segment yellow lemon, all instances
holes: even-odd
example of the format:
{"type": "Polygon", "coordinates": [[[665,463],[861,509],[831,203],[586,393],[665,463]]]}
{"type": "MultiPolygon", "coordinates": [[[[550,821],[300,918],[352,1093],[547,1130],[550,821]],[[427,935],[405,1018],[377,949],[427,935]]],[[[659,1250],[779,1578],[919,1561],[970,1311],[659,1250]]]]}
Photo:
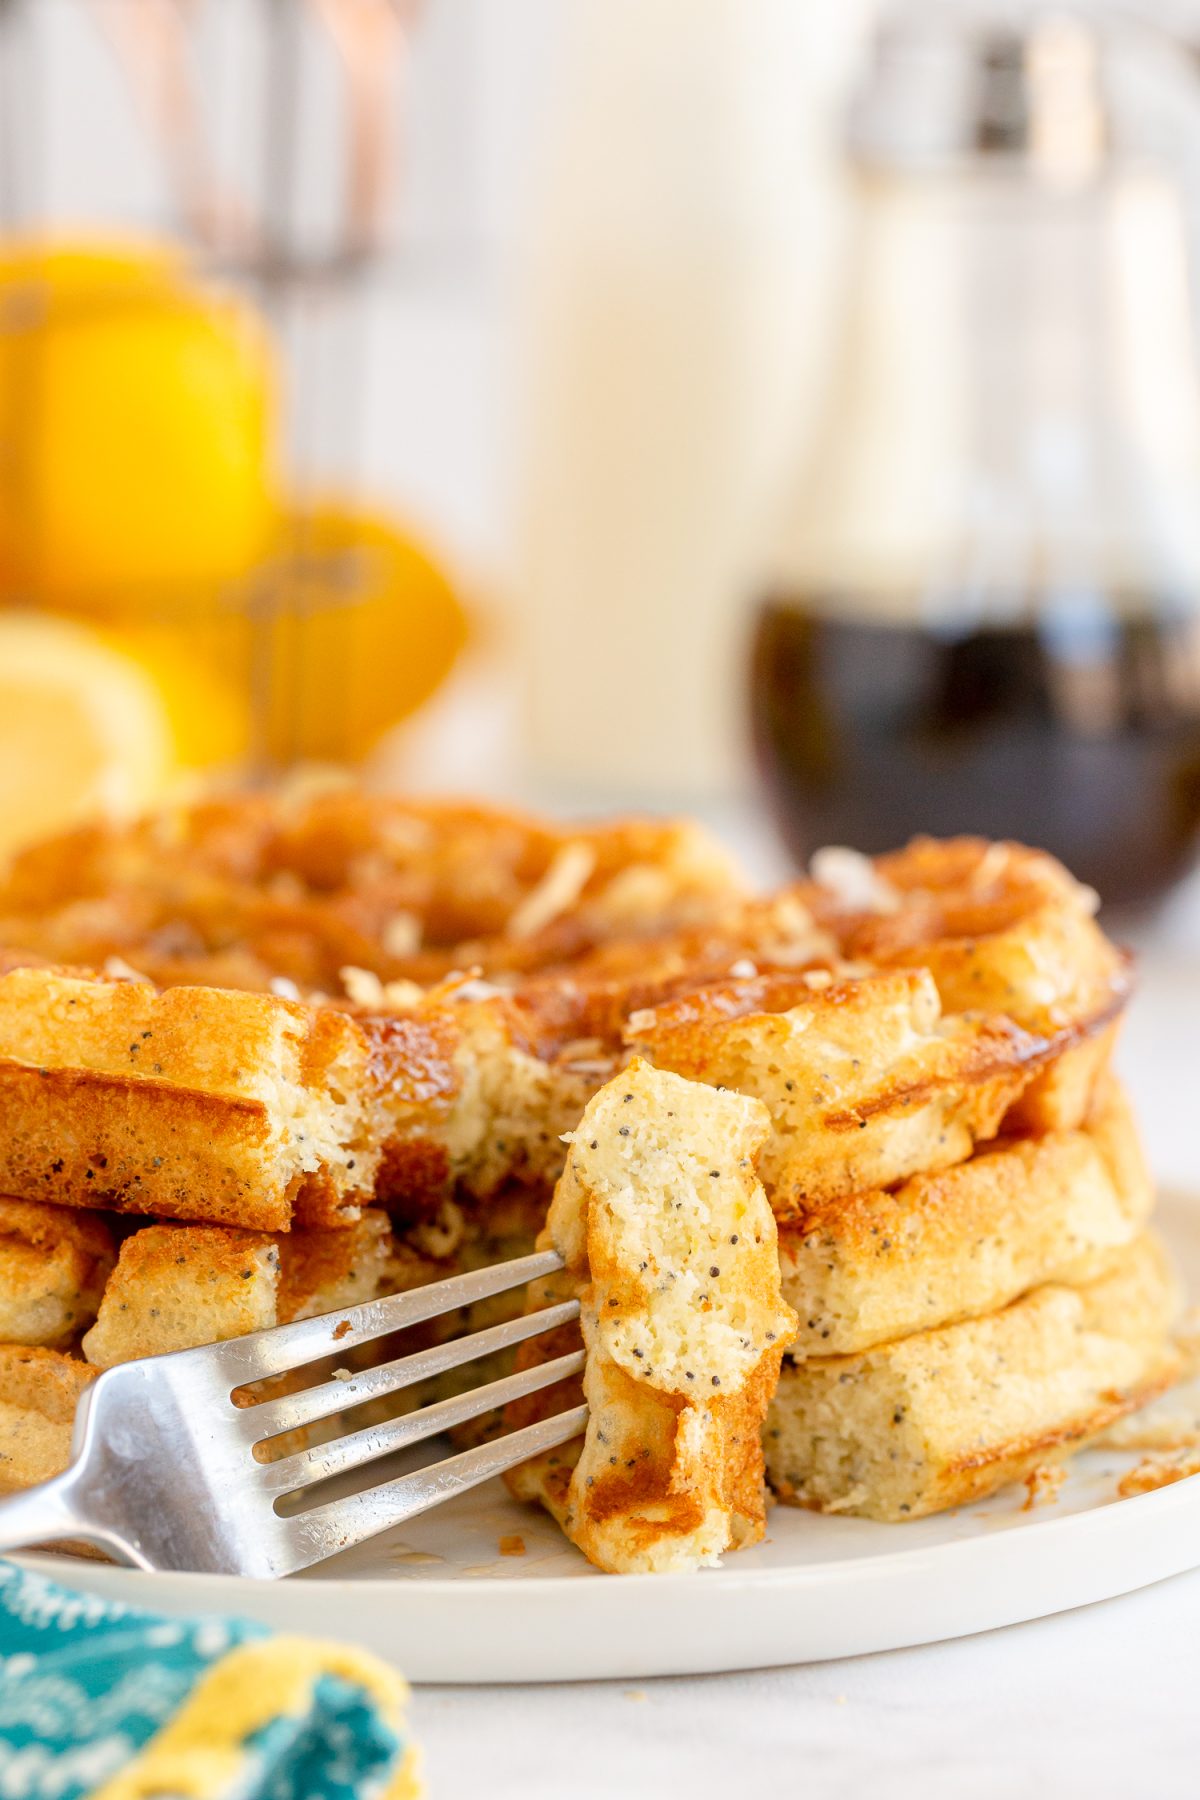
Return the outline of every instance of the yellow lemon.
{"type": "Polygon", "coordinates": [[[185,633],[178,622],[142,619],[100,628],[101,640],[133,662],[152,680],[167,714],[175,759],[185,769],[231,768],[243,762],[253,748],[250,696],[250,645],[246,621],[197,608],[185,633]]]}
{"type": "Polygon", "coordinates": [[[172,776],[171,737],[165,711],[151,679],[83,627],[61,619],[17,612],[0,616],[0,853],[101,811],[125,815],[160,800],[172,776]]]}
{"type": "Polygon", "coordinates": [[[186,258],[182,247],[169,241],[130,234],[126,236],[83,237],[62,239],[37,236],[0,238],[0,306],[28,314],[73,301],[97,289],[136,292],[177,282],[185,276],[186,258]]]}
{"type": "Polygon", "coordinates": [[[330,502],[291,516],[279,613],[272,640],[273,694],[267,741],[276,760],[356,761],[366,754],[385,730],[418,708],[444,680],[467,638],[467,617],[456,590],[436,559],[399,524],[384,515],[330,502]]]}
{"type": "Polygon", "coordinates": [[[0,262],[0,591],[14,597],[34,596],[70,606],[136,607],[177,591],[243,577],[269,546],[275,503],[273,476],[275,383],[270,346],[261,320],[244,302],[186,285],[184,264],[167,249],[64,244],[17,247],[0,262]]]}

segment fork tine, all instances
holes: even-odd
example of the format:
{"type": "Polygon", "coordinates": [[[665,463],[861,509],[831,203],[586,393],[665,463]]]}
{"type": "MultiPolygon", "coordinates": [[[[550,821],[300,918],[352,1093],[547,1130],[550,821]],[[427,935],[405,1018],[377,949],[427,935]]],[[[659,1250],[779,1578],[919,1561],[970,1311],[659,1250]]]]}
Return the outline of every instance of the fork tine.
{"type": "Polygon", "coordinates": [[[405,1356],[357,1373],[348,1379],[328,1381],[299,1392],[265,1401],[238,1412],[241,1435],[255,1443],[350,1409],[364,1401],[384,1396],[476,1359],[508,1348],[578,1317],[579,1301],[571,1300],[405,1356]]]}
{"type": "Polygon", "coordinates": [[[584,1431],[588,1407],[579,1406],[397,1479],[345,1498],[318,1505],[308,1512],[276,1521],[286,1540],[289,1571],[293,1572],[366,1540],[539,1454],[569,1441],[584,1431]]]}
{"type": "Polygon", "coordinates": [[[359,1345],[500,1294],[563,1268],[562,1258],[554,1251],[545,1251],[312,1318],[251,1333],[196,1351],[175,1352],[176,1356],[204,1356],[216,1362],[233,1387],[289,1371],[332,1354],[342,1354],[359,1345]]]}
{"type": "Polygon", "coordinates": [[[361,1466],[447,1430],[582,1372],[585,1359],[581,1350],[516,1373],[380,1425],[368,1427],[327,1444],[315,1446],[262,1466],[256,1472],[256,1485],[269,1494],[282,1495],[361,1466]]]}

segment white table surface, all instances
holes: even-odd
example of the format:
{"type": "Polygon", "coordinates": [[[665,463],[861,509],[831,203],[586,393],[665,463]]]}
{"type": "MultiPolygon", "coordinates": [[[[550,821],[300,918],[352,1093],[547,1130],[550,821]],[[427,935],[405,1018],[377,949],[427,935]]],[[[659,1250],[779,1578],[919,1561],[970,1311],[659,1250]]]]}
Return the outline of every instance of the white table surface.
{"type": "Polygon", "coordinates": [[[739,1800],[749,1795],[812,1796],[814,1800],[1011,1800],[1025,1792],[1079,1800],[1194,1800],[1200,1786],[1197,1752],[1200,1735],[1200,1571],[1096,1607],[957,1642],[847,1661],[749,1674],[563,1687],[423,1690],[416,1699],[414,1721],[424,1743],[433,1800],[557,1796],[578,1800],[679,1796],[692,1800],[739,1800]]]}
{"type": "MultiPolygon", "coordinates": [[[[847,1800],[869,1794],[884,1800],[1009,1800],[1025,1788],[1062,1797],[1175,1800],[1200,1795],[1200,1575],[1199,1570],[1125,1598],[971,1639],[830,1664],[715,1677],[519,1688],[424,1688],[414,1697],[414,1725],[424,1744],[432,1800],[686,1795],[688,1800],[735,1800],[753,1792],[847,1800]]],[[[1200,960],[1187,918],[1171,933],[1174,947],[1143,952],[1141,990],[1126,1031],[1120,1059],[1140,1110],[1153,1159],[1164,1180],[1200,1191],[1200,960]]]]}

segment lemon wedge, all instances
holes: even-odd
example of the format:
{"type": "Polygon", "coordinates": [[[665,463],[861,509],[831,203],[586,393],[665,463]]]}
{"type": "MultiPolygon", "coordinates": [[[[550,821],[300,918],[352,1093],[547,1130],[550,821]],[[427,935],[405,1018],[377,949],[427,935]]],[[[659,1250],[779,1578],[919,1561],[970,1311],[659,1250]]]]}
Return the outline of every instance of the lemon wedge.
{"type": "Polygon", "coordinates": [[[100,812],[121,817],[161,799],[172,775],[171,735],[166,713],[153,682],[131,661],[103,645],[87,630],[68,621],[35,614],[16,613],[0,616],[0,853],[100,812]]]}

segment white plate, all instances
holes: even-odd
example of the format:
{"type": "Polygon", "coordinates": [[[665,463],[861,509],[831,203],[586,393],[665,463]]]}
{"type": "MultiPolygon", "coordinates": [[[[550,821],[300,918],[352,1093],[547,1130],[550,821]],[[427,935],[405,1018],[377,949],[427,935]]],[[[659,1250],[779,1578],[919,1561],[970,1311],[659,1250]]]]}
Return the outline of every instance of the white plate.
{"type": "MultiPolygon", "coordinates": [[[[895,1526],[774,1507],[765,1543],[699,1575],[619,1578],[598,1575],[538,1512],[514,1503],[496,1482],[328,1563],[310,1575],[276,1583],[218,1577],[148,1574],[48,1555],[20,1559],[78,1587],[168,1613],[236,1612],[285,1630],[348,1638],[380,1652],[420,1682],[505,1682],[648,1677],[769,1666],[873,1652],[979,1632],[1111,1597],[1200,1565],[1200,1480],[1188,1479],[1135,1499],[1117,1500],[1116,1481],[1134,1456],[1097,1449],[1079,1456],[1057,1501],[1024,1512],[1020,1487],[946,1515],[895,1526]],[[500,1556],[499,1540],[510,1533],[524,1539],[525,1555],[500,1556]]],[[[1162,1204],[1160,1220],[1193,1291],[1200,1291],[1200,1198],[1162,1204]]]]}

